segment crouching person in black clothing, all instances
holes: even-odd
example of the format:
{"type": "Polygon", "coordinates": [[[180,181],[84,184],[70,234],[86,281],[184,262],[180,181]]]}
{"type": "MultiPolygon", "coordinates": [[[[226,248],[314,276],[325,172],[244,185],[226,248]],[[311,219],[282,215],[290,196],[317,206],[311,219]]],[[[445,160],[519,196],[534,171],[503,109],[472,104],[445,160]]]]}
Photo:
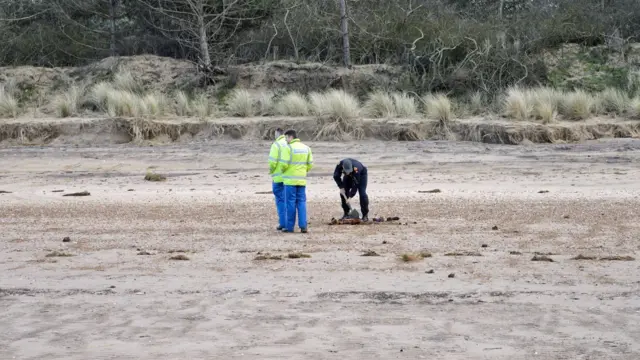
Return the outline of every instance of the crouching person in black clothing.
{"type": "Polygon", "coordinates": [[[343,219],[347,217],[350,208],[346,202],[355,196],[356,192],[359,194],[359,200],[361,209],[362,221],[368,221],[369,205],[368,196],[366,192],[367,184],[367,168],[361,163],[355,159],[347,158],[341,161],[335,168],[333,177],[340,190],[342,206],[344,212],[343,219]],[[344,174],[343,178],[340,177],[344,174]]]}

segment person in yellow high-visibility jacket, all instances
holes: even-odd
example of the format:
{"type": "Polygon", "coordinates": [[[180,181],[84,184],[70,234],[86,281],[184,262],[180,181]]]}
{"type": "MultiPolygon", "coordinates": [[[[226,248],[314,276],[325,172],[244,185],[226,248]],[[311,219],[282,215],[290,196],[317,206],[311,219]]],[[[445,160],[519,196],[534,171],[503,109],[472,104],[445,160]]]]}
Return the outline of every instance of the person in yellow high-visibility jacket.
{"type": "Polygon", "coordinates": [[[283,131],[280,127],[275,130],[275,140],[271,146],[268,159],[269,165],[269,173],[272,178],[272,190],[275,200],[278,219],[278,223],[277,230],[282,230],[285,226],[284,220],[285,218],[285,214],[284,185],[280,165],[282,157],[282,149],[288,147],[283,131]]]}
{"type": "Polygon", "coordinates": [[[308,231],[306,200],[307,173],[313,168],[313,158],[311,148],[304,144],[297,138],[297,134],[295,130],[287,130],[285,133],[285,138],[288,144],[283,150],[281,165],[282,175],[284,186],[286,208],[285,215],[285,226],[282,232],[293,232],[296,218],[296,211],[298,218],[298,225],[304,234],[308,231]]]}

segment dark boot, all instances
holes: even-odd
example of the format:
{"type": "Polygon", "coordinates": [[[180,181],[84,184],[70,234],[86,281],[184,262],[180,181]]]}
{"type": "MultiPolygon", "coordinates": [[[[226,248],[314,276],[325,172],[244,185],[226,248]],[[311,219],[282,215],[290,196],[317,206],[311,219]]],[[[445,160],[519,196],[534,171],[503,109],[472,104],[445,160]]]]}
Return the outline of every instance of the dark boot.
{"type": "Polygon", "coordinates": [[[307,233],[308,232],[307,228],[301,228],[301,233],[307,233]]]}

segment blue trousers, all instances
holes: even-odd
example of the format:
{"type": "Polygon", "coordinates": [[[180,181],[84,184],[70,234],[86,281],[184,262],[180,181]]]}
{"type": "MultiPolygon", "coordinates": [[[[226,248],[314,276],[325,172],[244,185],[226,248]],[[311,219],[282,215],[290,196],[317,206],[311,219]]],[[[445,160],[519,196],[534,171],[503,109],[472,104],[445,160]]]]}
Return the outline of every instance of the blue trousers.
{"type": "Polygon", "coordinates": [[[293,232],[296,220],[296,211],[298,218],[298,226],[302,229],[307,228],[307,218],[306,195],[306,186],[297,186],[285,185],[285,203],[286,201],[285,229],[291,232],[293,232]]]}
{"type": "Polygon", "coordinates": [[[276,206],[278,217],[278,222],[280,227],[285,228],[286,224],[285,223],[285,213],[286,209],[284,189],[284,185],[281,181],[280,183],[272,182],[272,189],[275,199],[276,206]]]}

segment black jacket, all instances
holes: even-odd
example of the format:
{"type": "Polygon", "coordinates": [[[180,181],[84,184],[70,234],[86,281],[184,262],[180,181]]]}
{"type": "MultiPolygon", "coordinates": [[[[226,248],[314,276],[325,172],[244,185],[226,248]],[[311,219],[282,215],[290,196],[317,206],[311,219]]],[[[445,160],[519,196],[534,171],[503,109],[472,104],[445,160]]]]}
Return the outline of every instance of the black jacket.
{"type": "Polygon", "coordinates": [[[345,175],[345,180],[342,179],[343,171],[342,166],[344,159],[339,162],[334,171],[333,177],[335,181],[339,188],[345,188],[345,186],[352,187],[357,187],[360,182],[361,177],[364,173],[366,176],[366,168],[363,164],[358,161],[354,159],[348,158],[351,160],[354,170],[352,174],[348,176],[345,175]],[[348,177],[349,180],[353,179],[353,181],[346,181],[348,177]]]}

